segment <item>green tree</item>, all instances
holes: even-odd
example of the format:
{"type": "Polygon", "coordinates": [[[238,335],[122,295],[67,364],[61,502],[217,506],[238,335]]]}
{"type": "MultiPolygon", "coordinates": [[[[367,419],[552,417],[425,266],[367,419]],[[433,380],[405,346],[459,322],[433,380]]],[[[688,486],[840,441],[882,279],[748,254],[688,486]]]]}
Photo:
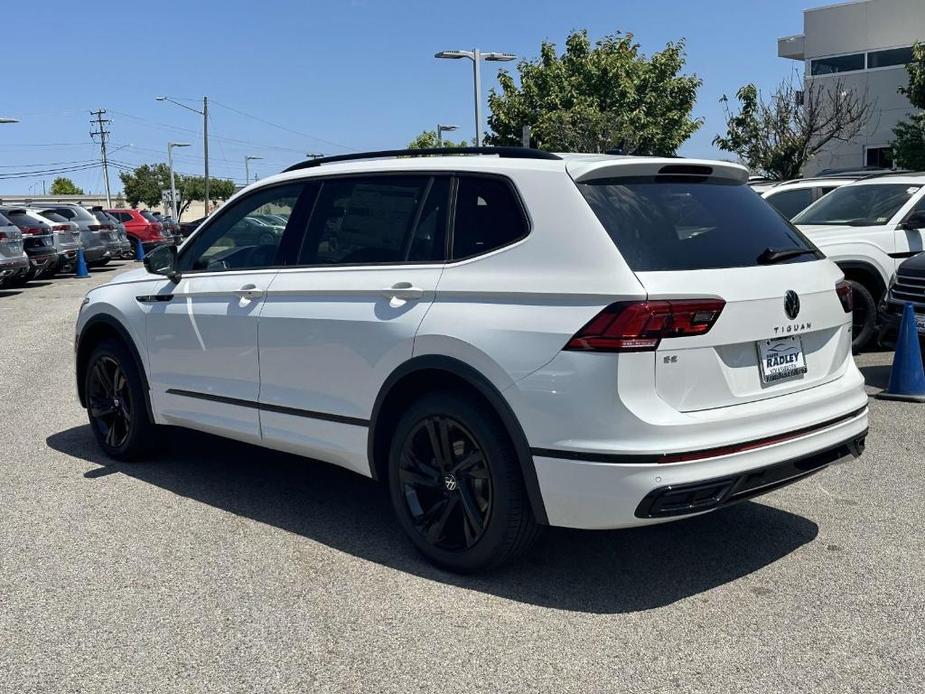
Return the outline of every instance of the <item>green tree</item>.
{"type": "MultiPolygon", "coordinates": [[[[167,164],[159,163],[154,165],[144,164],[130,172],[124,171],[120,173],[125,200],[133,207],[141,203],[149,207],[158,206],[162,201],[163,191],[170,189],[170,171],[167,164]]],[[[204,201],[204,176],[188,176],[175,173],[175,183],[178,201],[178,210],[180,217],[187,210],[192,201],[204,201]]],[[[227,199],[235,192],[235,186],[232,180],[210,177],[210,202],[227,199]]]]}
{"type": "Polygon", "coordinates": [[[851,142],[871,120],[873,106],[866,98],[845,87],[841,80],[808,83],[804,91],[798,91],[791,79],[781,82],[768,100],[764,100],[758,88],[753,83],[744,86],[735,94],[740,106],[737,112],[730,112],[727,96],[720,99],[726,108],[727,132],[714,138],[713,144],[723,150],[737,154],[751,170],[776,179],[799,178],[807,162],[832,141],[851,142]]]}
{"type": "Polygon", "coordinates": [[[72,180],[66,177],[56,177],[53,181],[48,192],[53,195],[83,195],[84,193],[83,189],[79,188],[72,180]]]}
{"type": "Polygon", "coordinates": [[[899,167],[914,170],[925,170],[925,110],[925,44],[916,43],[913,48],[913,61],[905,65],[909,76],[908,86],[899,88],[899,92],[907,96],[910,102],[918,111],[896,125],[893,132],[895,138],[891,144],[894,163],[899,167]]]}
{"type": "Polygon", "coordinates": [[[631,34],[606,36],[592,46],[587,31],[575,31],[566,38],[564,54],[557,55],[555,44],[548,42],[541,43],[539,59],[518,62],[519,87],[510,73],[502,70],[499,75],[501,91],[491,90],[489,98],[491,132],[486,138],[487,143],[497,145],[520,145],[523,125],[531,126],[532,145],[543,149],[560,151],[602,152],[618,149],[626,153],[672,155],[702,124],[702,120],[692,118],[691,114],[701,80],[695,75],[680,74],[685,62],[684,41],[671,42],[648,58],[641,54],[631,34]]]}
{"type": "Polygon", "coordinates": [[[127,202],[133,207],[141,203],[149,207],[158,206],[162,200],[162,191],[169,189],[170,185],[170,171],[167,164],[159,163],[154,165],[144,164],[131,171],[122,171],[119,175],[122,182],[124,196],[127,202]]]}
{"type": "Polygon", "coordinates": [[[438,139],[436,130],[424,130],[408,144],[407,149],[422,149],[435,148],[439,146],[446,147],[466,147],[468,143],[464,140],[457,142],[448,139],[444,136],[442,139],[442,144],[438,145],[438,139]]]}
{"type": "MultiPolygon", "coordinates": [[[[188,208],[192,201],[203,201],[205,193],[205,180],[203,176],[183,176],[177,183],[177,190],[179,201],[177,214],[181,217],[188,208]]],[[[227,200],[235,193],[235,183],[229,179],[214,178],[210,176],[209,185],[210,204],[220,200],[227,200]]]]}

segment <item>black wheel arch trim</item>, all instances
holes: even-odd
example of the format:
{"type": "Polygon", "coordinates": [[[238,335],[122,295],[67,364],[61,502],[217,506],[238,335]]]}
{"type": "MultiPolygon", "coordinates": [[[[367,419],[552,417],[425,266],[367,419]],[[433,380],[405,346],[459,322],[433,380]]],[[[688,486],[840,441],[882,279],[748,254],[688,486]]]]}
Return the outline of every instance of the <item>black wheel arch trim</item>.
{"type": "Polygon", "coordinates": [[[439,370],[447,372],[462,379],[478,391],[490,404],[500,419],[512,442],[518,459],[531,509],[537,523],[544,525],[549,524],[530,447],[522,428],[512,409],[502,394],[489,379],[476,369],[460,360],[442,355],[421,355],[406,362],[393,371],[380,388],[371,413],[367,447],[370,474],[373,479],[379,479],[375,462],[375,444],[380,412],[394,386],[404,378],[418,371],[439,370]]]}
{"type": "MultiPolygon", "coordinates": [[[[133,339],[125,326],[117,319],[108,314],[97,314],[87,320],[80,333],[76,347],[76,357],[80,358],[82,342],[95,326],[103,324],[117,332],[132,356],[141,379],[145,397],[145,408],[150,421],[154,421],[153,410],[150,399],[150,391],[146,373],[143,362],[133,339]]],[[[86,398],[83,380],[80,376],[83,372],[78,362],[76,367],[78,395],[81,406],[86,407],[86,398]]]]}
{"type": "Polygon", "coordinates": [[[849,260],[845,261],[835,261],[837,266],[844,271],[848,280],[847,271],[855,270],[863,272],[870,275],[874,280],[877,286],[875,287],[878,296],[874,296],[875,301],[886,292],[887,287],[880,272],[877,267],[870,263],[862,261],[856,261],[849,260]]]}

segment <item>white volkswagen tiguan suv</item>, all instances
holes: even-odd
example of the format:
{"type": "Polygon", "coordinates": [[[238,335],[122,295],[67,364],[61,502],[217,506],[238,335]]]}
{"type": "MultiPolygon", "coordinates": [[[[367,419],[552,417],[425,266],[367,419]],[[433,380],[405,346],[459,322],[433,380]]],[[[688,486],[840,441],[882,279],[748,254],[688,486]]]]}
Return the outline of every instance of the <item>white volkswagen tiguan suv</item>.
{"type": "Polygon", "coordinates": [[[677,159],[552,154],[520,148],[458,150],[474,156],[384,156],[394,152],[307,161],[243,190],[203,223],[180,250],[164,246],[148,255],[145,266],[88,292],[76,323],[78,392],[101,448],[114,459],[132,459],[149,451],[157,425],[178,425],[331,463],[386,482],[400,524],[415,545],[433,562],[456,571],[472,571],[505,561],[527,548],[542,525],[595,529],[644,525],[701,513],[786,485],[862,450],[868,426],[867,397],[851,354],[851,297],[838,268],[746,185],[747,170],[729,163],[677,159]],[[268,214],[285,219],[282,234],[256,238],[248,217],[268,214]]]}

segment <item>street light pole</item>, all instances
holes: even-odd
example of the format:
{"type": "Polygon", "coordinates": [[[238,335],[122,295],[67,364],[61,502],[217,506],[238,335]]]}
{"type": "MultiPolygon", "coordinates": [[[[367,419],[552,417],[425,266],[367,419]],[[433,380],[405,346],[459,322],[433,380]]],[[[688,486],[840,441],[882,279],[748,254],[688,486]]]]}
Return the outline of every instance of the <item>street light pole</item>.
{"type": "Polygon", "coordinates": [[[181,103],[167,96],[158,96],[155,100],[169,102],[203,116],[203,143],[204,165],[204,187],[205,207],[206,215],[209,215],[209,165],[208,142],[208,100],[206,96],[203,96],[203,107],[201,111],[181,103]]]}
{"type": "Polygon", "coordinates": [[[245,169],[245,186],[249,185],[250,181],[249,174],[249,161],[254,160],[259,160],[264,158],[260,156],[248,155],[244,157],[245,169]]]}
{"type": "Polygon", "coordinates": [[[443,132],[448,132],[457,130],[459,126],[453,125],[445,125],[438,123],[436,131],[437,133],[437,144],[438,148],[443,146],[442,135],[443,132]]]}
{"type": "Polygon", "coordinates": [[[477,49],[471,51],[463,50],[441,51],[435,54],[436,59],[458,59],[467,58],[473,61],[474,95],[475,103],[475,147],[481,147],[481,100],[480,61],[504,62],[511,61],[517,57],[513,54],[498,52],[483,52],[477,49]]]}
{"type": "Polygon", "coordinates": [[[191,146],[187,143],[176,143],[168,142],[168,163],[170,175],[171,197],[171,210],[174,221],[179,221],[179,216],[176,198],[175,176],[172,159],[172,149],[175,147],[186,147],[191,146]]]}

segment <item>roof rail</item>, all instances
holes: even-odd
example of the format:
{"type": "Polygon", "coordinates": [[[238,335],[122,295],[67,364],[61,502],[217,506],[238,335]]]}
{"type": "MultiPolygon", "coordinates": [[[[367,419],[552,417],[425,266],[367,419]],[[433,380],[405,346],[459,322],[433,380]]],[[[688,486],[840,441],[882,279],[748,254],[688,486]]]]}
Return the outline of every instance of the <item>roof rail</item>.
{"type": "Polygon", "coordinates": [[[457,147],[414,149],[399,149],[375,151],[322,157],[296,163],[283,171],[286,172],[319,166],[324,164],[347,161],[370,159],[402,157],[414,157],[448,155],[493,155],[503,158],[536,159],[549,160],[560,160],[561,157],[550,152],[530,148],[504,146],[500,147],[457,147]]]}

